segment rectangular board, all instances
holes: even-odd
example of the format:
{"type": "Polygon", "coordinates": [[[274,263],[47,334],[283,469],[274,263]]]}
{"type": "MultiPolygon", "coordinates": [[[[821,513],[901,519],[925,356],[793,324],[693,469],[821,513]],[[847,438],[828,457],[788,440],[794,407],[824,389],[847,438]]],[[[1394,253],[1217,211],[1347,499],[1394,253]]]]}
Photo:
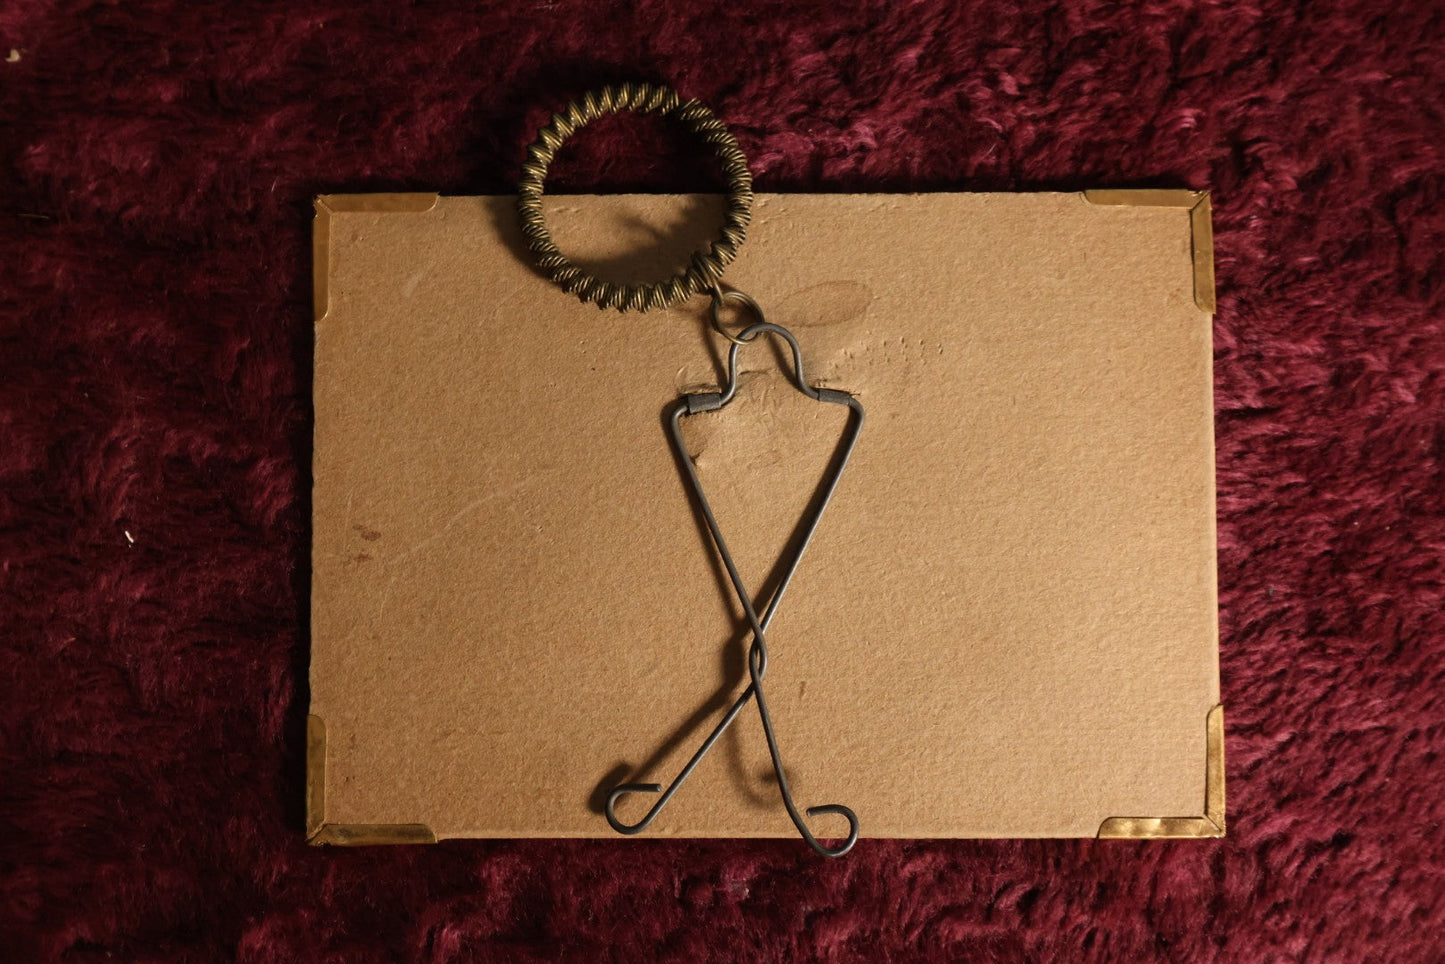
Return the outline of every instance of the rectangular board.
{"type": "MultiPolygon", "coordinates": [[[[1223,830],[1218,694],[1211,350],[1213,288],[1208,196],[1181,190],[1075,194],[759,195],[747,242],[725,277],[799,337],[810,382],[858,395],[868,412],[856,452],[770,631],[766,689],[799,806],[842,802],[858,812],[864,837],[1214,836],[1223,830]]],[[[665,440],[661,413],[681,392],[714,390],[725,374],[726,343],[706,326],[706,298],[648,314],[605,312],[561,292],[530,264],[511,197],[334,195],[318,199],[309,828],[315,842],[346,843],[462,837],[613,836],[599,810],[607,789],[624,779],[667,783],[746,682],[744,623],[665,440]]],[[[738,399],[723,412],[686,419],[687,445],[745,578],[760,591],[829,461],[847,413],[793,391],[771,346],[744,348],[738,399]]],[[[547,219],[560,246],[587,268],[623,282],[662,278],[716,229],[722,202],[712,196],[549,197],[547,219]]],[[[647,833],[655,837],[790,836],[755,711],[748,708],[647,833]]],[[[641,797],[623,804],[624,819],[646,809],[641,797]]]]}

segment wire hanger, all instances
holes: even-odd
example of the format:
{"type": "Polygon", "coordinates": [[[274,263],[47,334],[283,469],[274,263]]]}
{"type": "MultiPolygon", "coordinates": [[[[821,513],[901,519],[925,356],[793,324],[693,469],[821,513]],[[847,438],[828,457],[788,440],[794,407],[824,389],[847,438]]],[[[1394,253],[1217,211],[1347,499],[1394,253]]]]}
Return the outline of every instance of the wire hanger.
{"type": "MultiPolygon", "coordinates": [[[[605,813],[609,824],[621,834],[637,834],[649,826],[750,700],[755,699],[783,804],[798,831],[816,852],[833,858],[847,853],[858,840],[859,820],[851,809],[838,803],[807,808],[807,817],[837,814],[848,820],[849,832],[841,844],[828,848],[813,834],[793,800],[763,688],[768,659],[766,631],[832,497],[854,447],[864,419],[864,410],[857,398],[844,392],[813,387],[805,381],[800,347],[795,337],[786,328],[760,320],[734,336],[724,331],[730,340],[728,383],[722,392],[683,395],[670,409],[667,420],[669,440],[684,469],[684,475],[701,508],[707,527],[746,617],[753,638],[748,653],[749,684],[666,789],[656,783],[625,783],[614,788],[606,798],[605,813]],[[851,413],[835,457],[835,468],[821,483],[812,511],[806,515],[799,541],[760,618],[725,541],[682,436],[681,421],[686,416],[721,410],[735,398],[738,386],[738,358],[741,347],[766,333],[786,340],[792,355],[791,381],[798,390],[816,401],[847,406],[851,413]],[[629,793],[661,793],[648,811],[637,823],[627,824],[615,812],[618,800],[629,793]]],[[[757,303],[739,292],[728,291],[727,296],[738,296],[762,319],[757,303]]],[[[722,330],[715,313],[723,295],[717,291],[713,304],[715,326],[722,330]]]]}

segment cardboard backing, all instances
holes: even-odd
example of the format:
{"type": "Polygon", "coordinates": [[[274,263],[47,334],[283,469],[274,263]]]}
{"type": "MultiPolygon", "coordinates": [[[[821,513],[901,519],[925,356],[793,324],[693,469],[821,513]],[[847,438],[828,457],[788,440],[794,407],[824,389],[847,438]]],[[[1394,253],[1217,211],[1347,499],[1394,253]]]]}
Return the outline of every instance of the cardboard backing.
{"type": "MultiPolygon", "coordinates": [[[[727,277],[800,338],[810,382],[858,394],[869,414],[852,463],[769,633],[768,693],[798,803],[844,802],[859,813],[864,837],[1215,836],[1223,834],[1223,717],[1218,705],[1211,365],[1212,259],[1208,196],[1182,190],[1028,195],[759,195],[747,246],[727,277]]],[[[599,812],[606,790],[621,780],[668,781],[745,681],[746,632],[662,435],[661,411],[681,392],[712,389],[723,375],[725,344],[705,327],[703,299],[664,313],[617,315],[568,298],[530,267],[510,197],[335,195],[317,199],[314,508],[308,834],[315,844],[426,842],[448,837],[613,836],[599,812]]],[[[761,589],[836,444],[844,413],[789,389],[770,345],[745,348],[739,399],[723,413],[687,419],[689,450],[746,579],[761,589]]],[[[554,237],[579,262],[618,281],[644,281],[673,270],[678,254],[705,243],[720,214],[716,197],[574,196],[547,200],[554,237]]],[[[789,836],[754,711],[744,713],[648,833],[657,836],[789,836]]]]}

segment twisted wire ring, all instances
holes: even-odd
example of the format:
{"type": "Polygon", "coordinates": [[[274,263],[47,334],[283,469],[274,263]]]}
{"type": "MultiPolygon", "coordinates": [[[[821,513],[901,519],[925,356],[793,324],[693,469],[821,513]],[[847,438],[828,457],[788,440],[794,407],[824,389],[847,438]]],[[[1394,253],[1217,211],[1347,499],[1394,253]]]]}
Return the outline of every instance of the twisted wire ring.
{"type": "Polygon", "coordinates": [[[697,100],[684,100],[668,86],[627,82],[590,92],[553,115],[529,148],[519,188],[518,207],[524,236],[540,267],[562,289],[602,308],[643,311],[666,307],[695,294],[711,290],[738,253],[750,221],[753,196],[752,181],[746,158],[726,126],[697,100]],[[686,269],[663,281],[641,285],[623,284],[601,280],[570,261],[556,246],[545,223],[542,207],[544,182],[553,157],[570,135],[599,117],[624,110],[651,113],[676,120],[711,147],[721,163],[727,183],[727,201],[722,232],[706,249],[693,253],[686,269]]]}

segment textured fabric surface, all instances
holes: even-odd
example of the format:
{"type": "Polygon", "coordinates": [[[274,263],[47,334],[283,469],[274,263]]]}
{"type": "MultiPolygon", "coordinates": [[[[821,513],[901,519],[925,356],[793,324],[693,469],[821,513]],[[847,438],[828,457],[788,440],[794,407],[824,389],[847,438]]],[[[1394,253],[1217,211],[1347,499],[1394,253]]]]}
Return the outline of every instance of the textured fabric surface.
{"type": "MultiPolygon", "coordinates": [[[[987,3],[667,3],[364,3],[312,0],[219,3],[0,2],[0,828],[0,956],[15,960],[453,961],[554,959],[1329,960],[1436,958],[1445,923],[1445,799],[1437,775],[1445,740],[1442,461],[1445,456],[1444,16],[1439,2],[987,3]],[[555,105],[598,83],[635,78],[672,82],[732,124],[765,191],[1021,190],[1143,186],[1214,190],[1219,296],[1216,326],[1222,683],[1228,723],[1229,839],[1205,842],[863,842],[843,861],[818,861],[798,842],[453,842],[426,849],[316,851],[302,843],[308,527],[311,206],[314,193],[382,190],[511,191],[529,135],[555,105]]],[[[699,156],[659,129],[619,121],[577,138],[549,183],[572,190],[713,188],[699,156]]]]}

